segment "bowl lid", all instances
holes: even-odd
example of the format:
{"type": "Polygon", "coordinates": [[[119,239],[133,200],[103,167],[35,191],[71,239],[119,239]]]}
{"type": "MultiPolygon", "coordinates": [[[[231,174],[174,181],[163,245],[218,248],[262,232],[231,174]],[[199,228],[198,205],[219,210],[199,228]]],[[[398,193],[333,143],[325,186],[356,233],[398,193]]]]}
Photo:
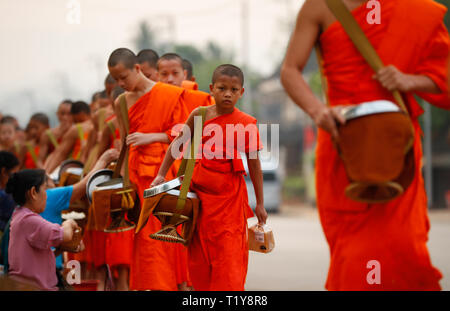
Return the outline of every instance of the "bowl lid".
{"type": "Polygon", "coordinates": [[[144,198],[146,198],[151,197],[156,195],[176,188],[180,186],[181,186],[184,175],[181,176],[169,181],[154,187],[144,190],[144,198]]]}
{"type": "Polygon", "coordinates": [[[377,101],[365,102],[364,103],[343,108],[342,113],[347,121],[353,119],[361,117],[368,115],[375,114],[391,112],[401,112],[401,109],[397,105],[390,101],[386,100],[375,100],[377,101]]]}

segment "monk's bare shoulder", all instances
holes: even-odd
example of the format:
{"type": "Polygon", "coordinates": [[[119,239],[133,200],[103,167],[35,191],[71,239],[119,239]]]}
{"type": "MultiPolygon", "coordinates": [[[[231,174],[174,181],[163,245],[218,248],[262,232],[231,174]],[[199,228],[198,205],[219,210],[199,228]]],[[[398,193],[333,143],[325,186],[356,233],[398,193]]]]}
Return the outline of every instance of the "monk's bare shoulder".
{"type": "Polygon", "coordinates": [[[325,2],[325,0],[306,0],[301,8],[299,16],[300,18],[304,18],[309,20],[317,24],[321,24],[328,10],[328,8],[325,2]]]}

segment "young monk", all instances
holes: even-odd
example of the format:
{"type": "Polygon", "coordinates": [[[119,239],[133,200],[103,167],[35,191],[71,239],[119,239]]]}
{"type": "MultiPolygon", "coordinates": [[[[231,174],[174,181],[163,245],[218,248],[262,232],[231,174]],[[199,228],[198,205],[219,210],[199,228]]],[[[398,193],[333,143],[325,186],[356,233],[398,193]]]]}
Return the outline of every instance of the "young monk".
{"type": "Polygon", "coordinates": [[[187,70],[183,66],[183,60],[178,54],[174,53],[168,53],[161,56],[157,64],[159,79],[159,81],[165,83],[177,86],[182,87],[188,90],[186,93],[186,103],[189,114],[197,107],[201,106],[205,106],[209,105],[213,103],[210,98],[206,93],[199,91],[195,91],[190,85],[184,85],[187,87],[183,87],[183,81],[186,81],[187,74],[187,70]],[[199,97],[197,96],[203,96],[202,100],[194,99],[199,97]],[[190,97],[194,97],[191,99],[190,97]]]}
{"type": "Polygon", "coordinates": [[[82,150],[86,143],[89,133],[93,129],[93,125],[91,121],[91,115],[89,105],[82,101],[77,101],[72,104],[71,109],[71,114],[75,124],[73,125],[63,137],[61,144],[55,149],[54,154],[50,159],[44,163],[44,168],[48,173],[52,173],[61,163],[61,162],[70,157],[74,159],[79,159],[82,150]]]}
{"type": "Polygon", "coordinates": [[[63,135],[69,130],[73,122],[72,116],[70,112],[72,101],[68,100],[63,100],[59,105],[56,113],[59,124],[55,127],[47,130],[42,134],[39,140],[39,151],[38,158],[43,164],[47,158],[56,148],[60,144],[62,140],[63,135]]]}
{"type": "Polygon", "coordinates": [[[311,117],[319,128],[316,167],[317,205],[324,233],[330,248],[331,257],[326,286],[327,290],[440,290],[439,280],[443,275],[432,265],[426,244],[429,227],[427,211],[427,200],[421,168],[422,164],[421,130],[417,118],[424,112],[413,97],[414,93],[435,105],[446,109],[450,108],[449,91],[446,83],[447,75],[445,67],[450,47],[449,35],[443,22],[446,8],[430,0],[380,0],[382,23],[378,24],[367,24],[367,17],[370,12],[366,7],[366,1],[343,0],[386,66],[377,72],[373,71],[357,50],[340,24],[329,9],[324,0],[306,0],[300,11],[281,71],[282,84],[293,101],[311,117]],[[414,152],[415,164],[413,181],[403,194],[394,200],[383,204],[365,204],[348,199],[343,192],[349,184],[343,163],[332,144],[339,138],[336,124],[343,123],[338,106],[382,99],[394,101],[391,90],[397,90],[403,93],[415,130],[414,152]],[[330,107],[325,105],[315,97],[302,76],[302,72],[312,49],[317,42],[320,46],[323,57],[324,74],[327,82],[330,107]],[[381,283],[370,284],[368,264],[373,259],[380,263],[381,283]]]}
{"type": "MultiPolygon", "coordinates": [[[[155,177],[170,142],[175,137],[176,132],[172,134],[172,128],[177,124],[183,123],[187,117],[184,95],[186,90],[160,82],[156,83],[146,78],[141,70],[134,53],[128,49],[122,48],[114,51],[108,61],[108,67],[111,74],[126,91],[125,96],[128,108],[130,132],[125,142],[130,146],[129,167],[130,181],[138,186],[140,199],[143,203],[143,194],[155,177]]],[[[133,256],[130,274],[130,289],[145,290],[178,290],[175,267],[177,266],[176,246],[150,239],[149,235],[161,229],[161,225],[157,217],[151,216],[146,225],[134,238],[133,256]]],[[[174,178],[178,171],[174,169],[168,172],[167,178],[174,178]]],[[[119,99],[117,99],[115,105],[117,115],[119,99]]],[[[121,125],[121,138],[124,130],[121,125]]],[[[203,100],[200,95],[196,100],[203,100]]]]}
{"type": "Polygon", "coordinates": [[[146,49],[142,50],[137,54],[138,62],[140,65],[141,70],[143,73],[147,78],[156,82],[158,81],[158,75],[157,64],[159,57],[157,53],[154,50],[150,49],[146,49]]]}
{"type": "Polygon", "coordinates": [[[182,64],[185,71],[186,69],[186,80],[183,81],[181,85],[181,87],[188,89],[197,90],[198,90],[198,84],[196,83],[196,79],[193,75],[193,68],[192,64],[189,60],[185,59],[183,59],[182,64]]]}
{"type": "Polygon", "coordinates": [[[105,79],[104,84],[105,89],[108,97],[112,96],[111,95],[112,90],[117,86],[118,86],[117,81],[112,77],[110,73],[108,73],[105,79]]]}
{"type": "Polygon", "coordinates": [[[42,135],[49,127],[49,119],[45,114],[41,113],[33,114],[27,126],[27,141],[22,148],[21,157],[22,168],[27,168],[31,169],[36,168],[42,168],[43,164],[38,158],[40,143],[40,139],[42,135]]]}
{"type": "MultiPolygon", "coordinates": [[[[210,128],[210,133],[205,129],[202,136],[202,157],[195,167],[192,179],[191,188],[197,195],[202,203],[195,232],[188,250],[189,272],[195,291],[244,291],[248,263],[247,218],[254,216],[248,204],[247,190],[244,178],[245,171],[239,152],[246,152],[247,162],[257,201],[255,212],[260,224],[265,224],[267,217],[263,199],[263,180],[258,151],[262,149],[256,124],[256,119],[238,110],[235,105],[244,92],[244,77],[242,71],[236,66],[226,64],[218,67],[214,71],[210,88],[216,103],[207,108],[204,127],[210,128]],[[215,150],[211,149],[211,131],[223,133],[223,140],[213,139],[215,150]],[[234,130],[235,125],[243,126],[242,130],[234,130]]],[[[189,135],[192,139],[194,132],[194,117],[200,115],[198,107],[190,115],[182,132],[171,144],[171,152],[167,153],[152,186],[166,182],[165,176],[174,160],[175,148],[183,139],[183,135],[189,135]]]]}
{"type": "MultiPolygon", "coordinates": [[[[213,99],[206,93],[199,91],[195,91],[191,84],[188,84],[192,82],[186,80],[188,72],[183,65],[184,65],[183,60],[177,53],[168,53],[161,56],[157,63],[158,73],[161,82],[181,87],[187,90],[184,95],[186,105],[189,113],[197,107],[200,106],[205,106],[213,104],[213,99]],[[188,82],[185,84],[183,86],[183,82],[188,82]]],[[[180,244],[176,246],[179,258],[177,269],[179,270],[178,274],[180,289],[185,290],[190,290],[191,284],[188,273],[187,262],[187,249],[180,244]]],[[[176,160],[172,169],[178,170],[182,160],[176,160]]]]}
{"type": "Polygon", "coordinates": [[[13,153],[17,157],[19,157],[20,149],[17,149],[15,144],[16,134],[16,126],[13,117],[9,116],[4,116],[0,121],[0,151],[8,151],[13,153]]]}

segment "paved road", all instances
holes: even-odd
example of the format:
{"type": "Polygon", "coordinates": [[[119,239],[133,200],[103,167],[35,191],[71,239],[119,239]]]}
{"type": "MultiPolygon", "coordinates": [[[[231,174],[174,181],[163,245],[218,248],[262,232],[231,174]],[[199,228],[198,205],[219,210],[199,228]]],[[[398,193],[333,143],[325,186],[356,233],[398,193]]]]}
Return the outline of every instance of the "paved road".
{"type": "MultiPolygon", "coordinates": [[[[250,252],[249,264],[246,287],[247,290],[323,291],[329,263],[329,254],[328,247],[323,234],[316,209],[305,206],[283,206],[279,214],[269,214],[269,224],[273,229],[276,245],[274,251],[268,254],[250,252]]],[[[431,227],[428,244],[433,265],[439,269],[444,276],[440,283],[443,290],[450,290],[450,210],[431,211],[430,215],[431,227]]],[[[250,225],[256,223],[256,218],[248,220],[250,225]]]]}

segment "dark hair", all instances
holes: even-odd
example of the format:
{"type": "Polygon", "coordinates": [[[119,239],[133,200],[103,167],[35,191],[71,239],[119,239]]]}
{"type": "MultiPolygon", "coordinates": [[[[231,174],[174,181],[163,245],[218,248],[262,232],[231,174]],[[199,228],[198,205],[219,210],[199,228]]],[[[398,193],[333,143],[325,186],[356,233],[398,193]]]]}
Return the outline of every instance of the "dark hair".
{"type": "Polygon", "coordinates": [[[60,102],[62,103],[59,104],[66,104],[71,105],[73,103],[70,99],[66,99],[60,102]]]}
{"type": "Polygon", "coordinates": [[[187,73],[187,80],[190,80],[192,78],[193,74],[193,68],[192,64],[189,60],[185,59],[183,59],[182,64],[185,71],[186,69],[187,73]]]}
{"type": "Polygon", "coordinates": [[[104,84],[116,84],[117,82],[112,76],[109,72],[105,79],[104,84]]]}
{"type": "Polygon", "coordinates": [[[10,170],[19,165],[19,161],[17,157],[12,153],[7,151],[0,151],[0,172],[4,167],[6,170],[10,170]]]}
{"type": "Polygon", "coordinates": [[[165,60],[167,61],[171,60],[175,60],[179,61],[180,64],[183,68],[183,59],[178,54],[174,53],[167,53],[163,55],[159,58],[159,59],[157,63],[157,70],[159,67],[160,62],[165,60]]]}
{"type": "Polygon", "coordinates": [[[114,67],[120,63],[122,63],[125,67],[129,69],[133,69],[134,65],[137,64],[137,56],[130,49],[124,48],[121,48],[114,50],[111,54],[108,60],[108,67],[114,67]]]}
{"type": "Polygon", "coordinates": [[[15,125],[17,121],[17,119],[15,117],[8,115],[4,116],[3,117],[0,121],[0,124],[11,124],[15,125]]]}
{"type": "Polygon", "coordinates": [[[244,76],[242,70],[238,67],[234,65],[230,64],[222,64],[215,69],[212,78],[212,84],[214,84],[218,78],[219,76],[224,75],[231,77],[237,77],[239,78],[241,82],[241,86],[245,85],[244,84],[244,76]]]}
{"type": "Polygon", "coordinates": [[[156,68],[159,57],[156,51],[155,51],[151,49],[143,49],[145,50],[141,50],[137,55],[138,63],[141,64],[145,62],[149,62],[148,63],[151,67],[156,68]]]}
{"type": "Polygon", "coordinates": [[[75,101],[71,106],[71,114],[74,115],[78,114],[82,112],[83,112],[89,115],[90,113],[90,108],[88,104],[86,102],[82,101],[75,101]]]}
{"type": "Polygon", "coordinates": [[[38,122],[46,126],[49,126],[49,120],[46,114],[42,113],[36,113],[31,116],[30,120],[33,120],[38,122]]]}
{"type": "Polygon", "coordinates": [[[112,91],[112,97],[114,101],[115,101],[118,96],[125,92],[126,91],[122,88],[118,86],[116,86],[112,91]]]}
{"type": "Polygon", "coordinates": [[[26,169],[13,174],[11,177],[10,177],[6,186],[6,192],[12,195],[15,202],[20,205],[24,205],[27,201],[27,192],[33,188],[31,187],[35,187],[36,191],[39,192],[42,185],[46,182],[47,176],[44,169],[26,169]]]}

